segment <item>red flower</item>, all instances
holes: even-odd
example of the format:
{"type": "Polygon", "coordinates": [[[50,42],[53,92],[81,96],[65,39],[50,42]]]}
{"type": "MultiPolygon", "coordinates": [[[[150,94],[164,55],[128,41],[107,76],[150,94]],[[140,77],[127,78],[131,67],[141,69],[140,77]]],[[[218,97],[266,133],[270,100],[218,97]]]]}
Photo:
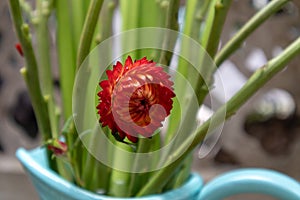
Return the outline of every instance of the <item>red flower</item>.
{"type": "Polygon", "coordinates": [[[100,115],[100,120],[99,120],[103,127],[108,125],[116,139],[121,141],[126,137],[133,142],[137,142],[139,134],[145,137],[151,137],[158,128],[162,126],[162,123],[169,114],[173,103],[172,99],[175,95],[172,88],[173,82],[169,80],[170,76],[165,72],[164,72],[162,67],[157,66],[153,61],[149,61],[145,58],[138,60],[133,63],[131,58],[129,55],[125,62],[124,67],[119,61],[113,66],[113,70],[106,70],[108,80],[101,81],[99,84],[102,89],[98,94],[100,98],[100,102],[97,108],[100,115]]]}

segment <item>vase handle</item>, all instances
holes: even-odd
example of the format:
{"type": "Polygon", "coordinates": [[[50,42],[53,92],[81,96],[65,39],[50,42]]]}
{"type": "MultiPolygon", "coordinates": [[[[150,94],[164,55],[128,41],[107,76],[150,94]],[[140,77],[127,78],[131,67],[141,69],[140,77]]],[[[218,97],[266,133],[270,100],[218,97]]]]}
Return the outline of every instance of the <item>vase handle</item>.
{"type": "Polygon", "coordinates": [[[198,200],[220,200],[224,198],[238,194],[248,193],[265,194],[281,199],[286,200],[300,200],[300,184],[295,180],[285,175],[275,171],[264,169],[239,169],[222,175],[214,179],[205,185],[201,192],[200,192],[198,200]]]}

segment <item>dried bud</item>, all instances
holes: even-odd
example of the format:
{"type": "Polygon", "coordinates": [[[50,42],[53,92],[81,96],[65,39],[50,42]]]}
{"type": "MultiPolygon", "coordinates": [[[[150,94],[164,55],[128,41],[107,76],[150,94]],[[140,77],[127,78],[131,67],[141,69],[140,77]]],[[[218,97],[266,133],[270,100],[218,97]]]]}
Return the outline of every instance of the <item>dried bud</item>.
{"type": "Polygon", "coordinates": [[[49,140],[46,144],[47,144],[47,148],[51,151],[57,156],[61,156],[65,154],[67,152],[68,148],[66,144],[66,143],[63,142],[58,140],[59,139],[53,139],[49,140]]]}
{"type": "Polygon", "coordinates": [[[21,56],[24,56],[21,44],[19,43],[18,42],[15,46],[15,47],[21,56]]]}

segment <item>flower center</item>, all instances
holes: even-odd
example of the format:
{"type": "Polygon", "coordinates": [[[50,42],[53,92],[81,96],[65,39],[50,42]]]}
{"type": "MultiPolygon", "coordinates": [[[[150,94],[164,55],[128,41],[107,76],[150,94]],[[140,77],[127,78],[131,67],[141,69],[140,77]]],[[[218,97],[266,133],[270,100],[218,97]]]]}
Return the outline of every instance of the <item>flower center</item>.
{"type": "Polygon", "coordinates": [[[153,84],[147,84],[143,86],[142,86],[135,90],[131,96],[129,103],[129,111],[131,118],[136,125],[143,127],[148,125],[151,123],[151,119],[149,113],[151,106],[155,104],[156,103],[152,100],[156,98],[151,96],[151,93],[153,96],[152,88],[153,90],[153,84]]]}
{"type": "Polygon", "coordinates": [[[140,105],[141,105],[139,109],[141,110],[148,109],[149,109],[149,106],[147,105],[149,105],[147,100],[145,99],[141,99],[140,101],[140,105]]]}

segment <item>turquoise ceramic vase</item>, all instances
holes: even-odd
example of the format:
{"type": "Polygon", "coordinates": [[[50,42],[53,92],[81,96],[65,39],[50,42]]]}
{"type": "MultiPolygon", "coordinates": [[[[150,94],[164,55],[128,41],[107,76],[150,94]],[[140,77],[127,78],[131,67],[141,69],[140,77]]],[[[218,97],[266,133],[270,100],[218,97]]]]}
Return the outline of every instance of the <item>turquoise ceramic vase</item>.
{"type": "MultiPolygon", "coordinates": [[[[29,176],[41,200],[125,200],[125,198],[117,198],[100,195],[93,193],[78,187],[71,183],[63,179],[57,174],[49,168],[45,148],[39,148],[29,151],[22,148],[16,152],[17,159],[19,159],[25,170],[29,176]]],[[[188,180],[183,186],[179,188],[166,193],[142,197],[140,198],[126,198],[126,200],[196,200],[203,183],[202,178],[196,174],[192,174],[188,180]]]]}
{"type": "Polygon", "coordinates": [[[117,198],[100,195],[93,193],[78,187],[71,183],[63,179],[49,168],[45,149],[39,148],[30,151],[20,148],[16,154],[30,178],[41,200],[115,200],[221,200],[225,198],[236,194],[251,193],[259,193],[271,196],[284,200],[300,200],[300,184],[295,180],[281,173],[275,171],[263,169],[241,169],[232,171],[221,175],[204,185],[201,177],[196,174],[191,174],[190,177],[182,187],[169,191],[165,193],[136,198],[117,198]]]}

